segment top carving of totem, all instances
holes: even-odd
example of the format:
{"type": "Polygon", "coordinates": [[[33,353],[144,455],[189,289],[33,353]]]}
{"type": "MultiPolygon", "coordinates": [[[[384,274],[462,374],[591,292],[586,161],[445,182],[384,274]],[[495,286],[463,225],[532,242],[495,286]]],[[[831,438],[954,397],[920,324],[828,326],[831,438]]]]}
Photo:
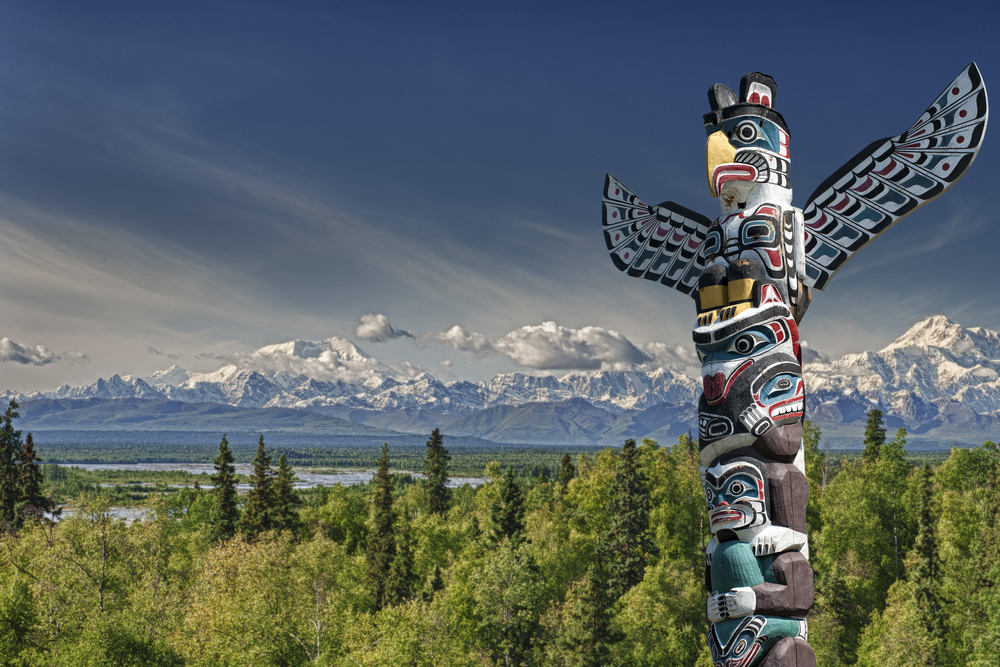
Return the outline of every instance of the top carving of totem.
{"type": "Polygon", "coordinates": [[[710,111],[705,116],[707,185],[721,204],[721,215],[714,220],[669,201],[650,207],[609,173],[604,188],[603,224],[606,243],[616,267],[632,276],[655,280],[694,297],[697,312],[693,338],[702,367],[704,390],[699,402],[699,458],[713,537],[706,549],[708,642],[716,667],[816,667],[815,655],[807,642],[806,614],[813,602],[813,574],[807,558],[806,511],[809,489],[801,446],[805,399],[798,328],[815,288],[821,290],[851,256],[919,206],[942,194],[969,169],[983,140],[988,117],[987,94],[975,63],[969,65],[904,134],[873,142],[820,185],[800,210],[791,204],[789,128],[776,108],[777,89],[772,77],[753,71],[742,78],[739,93],[718,83],[709,90],[710,111]]]}
{"type": "Polygon", "coordinates": [[[649,206],[609,173],[604,187],[603,232],[612,260],[621,272],[661,283],[695,297],[698,316],[693,336],[703,367],[704,392],[698,415],[703,466],[725,453],[746,446],[757,446],[763,455],[781,460],[793,458],[800,435],[782,427],[800,431],[804,402],[797,328],[811,300],[811,289],[823,290],[831,278],[854,254],[916,208],[946,192],[971,166],[985,134],[988,115],[987,93],[978,69],[972,62],[906,132],[873,142],[815,189],[802,210],[791,205],[789,127],[776,109],[777,87],[772,77],[753,71],[742,78],[739,93],[720,83],[709,88],[710,111],[705,116],[707,181],[712,194],[721,201],[721,215],[714,220],[671,201],[649,206]]]}

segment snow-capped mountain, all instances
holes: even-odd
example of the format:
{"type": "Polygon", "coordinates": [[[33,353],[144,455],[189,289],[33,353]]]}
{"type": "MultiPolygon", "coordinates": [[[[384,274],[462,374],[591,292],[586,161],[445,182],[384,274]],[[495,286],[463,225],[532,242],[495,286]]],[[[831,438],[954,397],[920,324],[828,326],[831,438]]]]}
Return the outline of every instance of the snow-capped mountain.
{"type": "MultiPolygon", "coordinates": [[[[674,431],[690,420],[702,387],[695,379],[663,368],[650,372],[571,372],[561,377],[507,373],[482,382],[442,381],[427,372],[410,379],[375,359],[344,338],[330,338],[319,342],[296,340],[233,356],[229,363],[210,373],[191,373],[177,365],[144,378],[116,375],[82,387],[63,386],[52,392],[23,395],[10,392],[5,396],[26,400],[47,398],[166,399],[188,403],[220,403],[242,408],[294,408],[408,433],[424,433],[435,426],[455,423],[472,435],[486,438],[495,420],[517,421],[522,432],[531,419],[556,419],[550,414],[586,414],[581,400],[605,416],[588,416],[614,433],[637,432],[633,418],[655,430],[675,421],[674,431]],[[551,404],[555,413],[531,406],[551,404]]],[[[939,315],[918,323],[885,348],[806,365],[807,414],[813,421],[833,427],[862,424],[872,406],[882,409],[891,427],[905,425],[911,433],[944,438],[958,431],[971,435],[965,441],[1000,430],[1000,334],[980,328],[966,329],[939,315]]]]}
{"type": "MultiPolygon", "coordinates": [[[[65,385],[52,392],[21,395],[8,392],[8,396],[24,400],[36,399],[131,398],[164,399],[193,403],[221,403],[239,407],[285,407],[313,411],[366,423],[380,423],[379,415],[409,411],[431,412],[444,421],[496,406],[520,406],[529,403],[565,401],[581,397],[595,407],[616,415],[628,410],[642,410],[665,402],[694,405],[700,392],[699,384],[689,377],[663,369],[650,372],[572,372],[560,378],[519,373],[501,374],[486,382],[453,381],[445,383],[428,373],[407,379],[345,339],[331,338],[318,342],[297,340],[264,347],[252,353],[235,356],[231,362],[210,373],[192,373],[176,365],[143,378],[116,375],[87,386],[73,387],[65,385]]],[[[426,419],[413,418],[412,430],[423,433],[426,419]]],[[[397,417],[393,425],[400,430],[409,430],[397,417]]]]}
{"type": "Polygon", "coordinates": [[[918,323],[882,350],[847,355],[836,361],[811,363],[805,367],[807,386],[807,414],[820,423],[849,423],[863,420],[868,410],[877,406],[888,416],[895,418],[913,432],[919,433],[947,425],[991,429],[1000,422],[1000,336],[995,332],[979,328],[966,329],[942,316],[934,316],[918,323]]]}

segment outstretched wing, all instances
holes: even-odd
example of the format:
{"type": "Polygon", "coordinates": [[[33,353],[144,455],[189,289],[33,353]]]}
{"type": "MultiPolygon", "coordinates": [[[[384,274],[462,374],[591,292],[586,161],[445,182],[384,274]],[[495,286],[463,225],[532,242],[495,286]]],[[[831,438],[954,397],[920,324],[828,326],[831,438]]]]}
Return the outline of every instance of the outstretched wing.
{"type": "Polygon", "coordinates": [[[822,290],[831,278],[856,252],[921,205],[941,195],[965,173],[975,158],[985,133],[988,116],[987,94],[977,67],[972,62],[947,88],[910,129],[898,136],[876,141],[862,151],[815,190],[803,210],[805,237],[806,284],[822,290]]]}
{"type": "Polygon", "coordinates": [[[606,243],[613,261],[618,269],[632,276],[655,280],[688,295],[694,289],[704,265],[700,251],[711,220],[705,216],[669,201],[656,206],[647,205],[613,176],[608,174],[605,181],[603,207],[603,227],[606,243]]]}

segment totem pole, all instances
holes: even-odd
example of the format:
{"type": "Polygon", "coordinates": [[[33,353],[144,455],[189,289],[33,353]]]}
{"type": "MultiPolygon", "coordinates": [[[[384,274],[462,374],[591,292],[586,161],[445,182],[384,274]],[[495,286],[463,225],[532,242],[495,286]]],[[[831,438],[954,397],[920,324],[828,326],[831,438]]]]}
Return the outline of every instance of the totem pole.
{"type": "Polygon", "coordinates": [[[699,456],[713,537],[706,549],[708,642],[716,667],[815,667],[815,656],[807,641],[806,616],[814,597],[806,530],[806,508],[809,490],[801,444],[805,401],[798,328],[814,289],[821,290],[850,257],[910,212],[941,194],[969,169],[981,144],[988,119],[987,94],[975,63],[969,65],[904,134],[873,142],[818,187],[801,210],[791,205],[789,129],[776,107],[776,86],[772,77],[753,71],[742,78],[739,93],[719,83],[708,90],[710,112],[705,115],[707,176],[711,194],[721,200],[722,215],[714,220],[669,201],[650,207],[609,174],[604,188],[603,231],[614,264],[632,276],[657,281],[694,297],[697,315],[693,338],[702,367],[704,392],[699,401],[699,456]]]}

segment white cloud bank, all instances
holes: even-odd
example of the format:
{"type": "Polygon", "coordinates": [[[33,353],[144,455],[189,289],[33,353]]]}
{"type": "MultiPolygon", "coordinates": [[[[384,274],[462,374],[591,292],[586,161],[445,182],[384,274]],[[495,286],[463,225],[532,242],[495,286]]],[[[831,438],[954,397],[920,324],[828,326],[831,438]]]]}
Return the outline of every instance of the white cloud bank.
{"type": "Polygon", "coordinates": [[[650,370],[661,367],[686,373],[699,367],[693,348],[689,350],[680,345],[671,347],[661,343],[634,344],[619,332],[595,326],[587,326],[577,329],[562,326],[551,320],[538,325],[527,325],[494,339],[456,325],[445,331],[424,333],[419,340],[420,344],[434,343],[479,355],[494,354],[505,356],[519,365],[538,370],[600,370],[609,371],[650,370]]]}
{"type": "Polygon", "coordinates": [[[355,337],[368,342],[384,342],[390,340],[404,337],[415,338],[415,335],[409,331],[395,328],[389,322],[387,318],[384,314],[366,314],[361,316],[359,325],[355,328],[354,333],[355,337]]]}

